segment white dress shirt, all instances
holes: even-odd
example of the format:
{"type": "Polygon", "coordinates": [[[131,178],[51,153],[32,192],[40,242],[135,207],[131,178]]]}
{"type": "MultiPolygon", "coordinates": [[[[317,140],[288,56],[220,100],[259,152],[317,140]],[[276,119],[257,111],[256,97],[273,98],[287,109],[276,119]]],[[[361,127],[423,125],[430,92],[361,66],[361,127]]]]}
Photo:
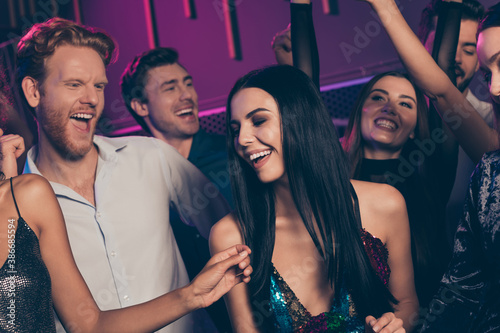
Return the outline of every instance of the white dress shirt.
{"type": "MultiPolygon", "coordinates": [[[[136,137],[110,138],[95,136],[94,141],[99,153],[95,183],[95,207],[72,189],[58,183],[51,182],[64,215],[71,247],[76,263],[94,298],[101,310],[121,308],[145,302],[189,283],[188,276],[169,222],[169,205],[179,208],[184,221],[196,226],[204,236],[208,235],[211,225],[228,213],[227,203],[217,192],[215,186],[204,177],[201,172],[179,154],[174,148],[154,138],[136,137]]],[[[159,332],[193,332],[193,316],[189,315],[176,321],[159,332]]],[[[36,146],[29,151],[24,173],[40,174],[35,164],[36,146]]]]}

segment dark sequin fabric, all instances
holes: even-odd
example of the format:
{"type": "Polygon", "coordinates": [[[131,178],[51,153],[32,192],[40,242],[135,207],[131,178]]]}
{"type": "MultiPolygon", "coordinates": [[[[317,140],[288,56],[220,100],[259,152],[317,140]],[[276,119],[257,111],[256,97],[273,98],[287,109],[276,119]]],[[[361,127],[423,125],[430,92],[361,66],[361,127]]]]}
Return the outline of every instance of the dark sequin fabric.
{"type": "Polygon", "coordinates": [[[388,251],[387,249],[379,238],[373,236],[367,231],[363,229],[361,233],[361,238],[363,242],[366,252],[370,260],[372,266],[375,270],[377,274],[384,284],[388,286],[390,275],[390,268],[388,264],[388,251]]]}
{"type": "Polygon", "coordinates": [[[10,250],[9,256],[0,269],[0,332],[31,333],[46,333],[55,332],[55,327],[52,306],[50,277],[46,267],[42,260],[38,240],[34,233],[21,217],[19,217],[16,230],[14,248],[10,250]]]}
{"type": "Polygon", "coordinates": [[[428,312],[424,322],[422,332],[428,333],[459,332],[500,332],[500,150],[485,154],[471,177],[462,218],[457,229],[455,236],[453,257],[441,281],[441,287],[430,304],[428,312]]]}
{"type": "MultiPolygon", "coordinates": [[[[274,315],[274,324],[276,332],[288,333],[291,332],[303,333],[310,332],[339,332],[359,333],[364,332],[364,322],[357,316],[354,305],[346,288],[342,286],[340,291],[340,295],[336,296],[331,310],[313,317],[301,303],[289,286],[273,265],[273,272],[270,283],[270,298],[271,308],[274,315]]],[[[382,241],[363,229],[361,233],[362,240],[373,267],[382,281],[387,285],[389,280],[390,273],[390,269],[387,262],[388,256],[388,252],[382,241]]]]}

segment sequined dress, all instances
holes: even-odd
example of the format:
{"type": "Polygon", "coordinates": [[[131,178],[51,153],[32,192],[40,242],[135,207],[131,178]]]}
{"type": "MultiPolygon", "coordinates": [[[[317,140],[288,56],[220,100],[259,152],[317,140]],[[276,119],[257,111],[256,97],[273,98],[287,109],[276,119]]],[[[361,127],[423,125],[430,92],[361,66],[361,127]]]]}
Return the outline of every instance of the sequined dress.
{"type": "MultiPolygon", "coordinates": [[[[343,285],[341,288],[340,295],[336,296],[330,312],[322,313],[316,316],[312,316],[303,305],[273,265],[273,273],[271,277],[270,290],[270,300],[272,312],[274,316],[274,325],[276,332],[288,333],[289,332],[311,333],[316,332],[340,332],[359,333],[364,332],[364,320],[356,315],[355,307],[347,290],[343,285]]],[[[387,249],[380,239],[373,236],[367,231],[363,229],[361,231],[361,237],[370,261],[378,276],[384,283],[387,287],[390,275],[390,269],[387,262],[388,257],[388,253],[387,249]]]]}
{"type": "Polygon", "coordinates": [[[46,333],[55,332],[55,327],[52,306],[50,277],[46,267],[42,260],[37,237],[21,216],[15,198],[11,180],[11,191],[19,218],[14,239],[14,248],[9,251],[9,256],[0,269],[0,332],[33,333],[46,333]]]}

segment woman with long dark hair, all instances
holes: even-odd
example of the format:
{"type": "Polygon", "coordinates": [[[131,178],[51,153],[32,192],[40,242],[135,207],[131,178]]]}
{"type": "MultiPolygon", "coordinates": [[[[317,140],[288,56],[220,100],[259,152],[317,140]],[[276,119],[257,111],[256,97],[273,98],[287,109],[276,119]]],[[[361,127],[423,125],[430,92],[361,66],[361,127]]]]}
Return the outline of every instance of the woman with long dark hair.
{"type": "MultiPolygon", "coordinates": [[[[441,288],[432,301],[421,332],[497,332],[500,328],[500,240],[500,207],[498,203],[500,195],[500,150],[490,151],[498,148],[499,137],[497,132],[490,129],[460,92],[430,58],[405,21],[393,0],[369,0],[376,13],[383,12],[386,19],[382,21],[403,62],[416,82],[427,92],[442,115],[456,135],[462,146],[472,159],[476,161],[482,156],[480,161],[471,177],[463,215],[455,235],[453,256],[448,268],[441,281],[441,288]]],[[[479,25],[477,50],[480,67],[488,84],[497,122],[500,108],[500,68],[498,55],[500,54],[500,4],[496,4],[487,12],[479,25]]]]}
{"type": "Polygon", "coordinates": [[[352,110],[343,141],[343,146],[349,157],[352,179],[390,184],[399,190],[405,199],[408,211],[411,233],[412,256],[414,268],[415,285],[420,305],[426,306],[438,288],[440,279],[450,258],[450,251],[446,240],[444,211],[448,198],[450,188],[443,186],[447,177],[453,176],[452,167],[448,167],[443,163],[437,164],[435,156],[444,136],[438,137],[439,141],[429,133],[427,104],[421,90],[405,75],[395,72],[387,72],[375,76],[363,88],[352,110]]]}
{"type": "MultiPolygon", "coordinates": [[[[445,218],[445,209],[453,184],[456,159],[456,144],[446,132],[441,129],[441,122],[435,112],[429,112],[423,93],[410,79],[406,74],[392,71],[376,75],[363,87],[352,109],[349,120],[342,143],[349,159],[352,179],[389,184],[397,188],[403,195],[406,201],[410,223],[412,256],[414,267],[415,285],[420,305],[426,306],[438,288],[440,279],[450,258],[450,251],[446,237],[445,218]]],[[[291,15],[291,36],[293,55],[294,65],[309,75],[319,87],[319,67],[310,0],[292,0],[290,5],[291,15]]],[[[438,49],[444,54],[454,54],[453,43],[449,42],[438,49]]]]}
{"type": "Polygon", "coordinates": [[[227,108],[228,144],[231,180],[236,209],[212,228],[210,242],[212,251],[243,242],[252,247],[253,277],[248,288],[235,288],[226,298],[234,329],[238,332],[273,331],[288,332],[335,331],[364,332],[364,319],[376,332],[386,326],[388,331],[396,332],[411,328],[410,317],[418,306],[413,283],[408,220],[404,201],[400,194],[390,186],[349,180],[349,167],[335,130],[315,85],[303,72],[290,66],[277,66],[251,72],[236,82],[228,98],[227,108]]]}

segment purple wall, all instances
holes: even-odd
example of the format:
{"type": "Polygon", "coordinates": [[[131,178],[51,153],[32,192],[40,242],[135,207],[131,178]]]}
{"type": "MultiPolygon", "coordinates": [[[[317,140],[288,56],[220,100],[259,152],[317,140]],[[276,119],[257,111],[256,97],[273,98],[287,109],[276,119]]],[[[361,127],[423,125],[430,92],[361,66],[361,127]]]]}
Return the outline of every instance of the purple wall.
{"type": "MultiPolygon", "coordinates": [[[[224,106],[226,95],[237,78],[249,71],[275,62],[270,43],[275,33],[284,29],[289,21],[289,2],[282,0],[234,0],[241,40],[242,61],[229,58],[224,20],[221,9],[222,0],[195,0],[197,19],[185,18],[182,0],[154,0],[159,45],[174,47],[179,51],[181,61],[194,78],[200,101],[200,110],[224,106]]],[[[366,3],[353,0],[339,1],[339,16],[323,15],[322,2],[315,0],[313,12],[321,64],[321,85],[329,84],[370,75],[374,73],[400,67],[396,54],[384,31],[366,3]]],[[[135,55],[149,49],[144,1],[139,0],[81,0],[83,20],[85,24],[102,28],[110,33],[119,42],[120,54],[118,61],[109,67],[108,73],[110,84],[107,89],[105,116],[112,119],[112,126],[108,127],[109,131],[135,125],[124,106],[119,93],[119,78],[126,65],[135,55]]],[[[428,1],[400,0],[402,11],[412,28],[416,31],[421,11],[428,1]]],[[[494,4],[495,0],[484,0],[483,4],[487,7],[494,4]]]]}

